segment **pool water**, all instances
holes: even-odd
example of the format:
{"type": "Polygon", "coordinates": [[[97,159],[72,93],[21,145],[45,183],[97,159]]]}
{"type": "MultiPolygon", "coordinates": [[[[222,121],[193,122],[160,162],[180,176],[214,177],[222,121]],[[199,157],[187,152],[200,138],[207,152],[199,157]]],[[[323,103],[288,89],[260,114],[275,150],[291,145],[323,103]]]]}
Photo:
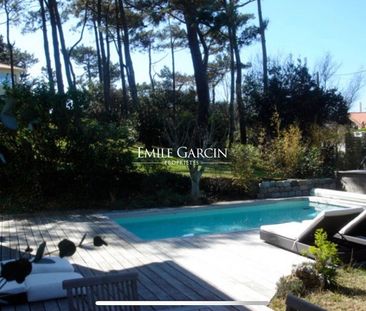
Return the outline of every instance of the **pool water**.
{"type": "Polygon", "coordinates": [[[314,218],[321,211],[327,209],[333,209],[338,207],[329,205],[309,203],[305,198],[304,200],[288,200],[264,203],[226,205],[221,208],[199,208],[192,210],[167,213],[166,212],[153,214],[141,215],[132,217],[114,218],[117,223],[122,226],[142,240],[152,240],[168,238],[193,236],[218,233],[224,233],[257,229],[262,225],[283,223],[293,221],[300,221],[314,218]]]}

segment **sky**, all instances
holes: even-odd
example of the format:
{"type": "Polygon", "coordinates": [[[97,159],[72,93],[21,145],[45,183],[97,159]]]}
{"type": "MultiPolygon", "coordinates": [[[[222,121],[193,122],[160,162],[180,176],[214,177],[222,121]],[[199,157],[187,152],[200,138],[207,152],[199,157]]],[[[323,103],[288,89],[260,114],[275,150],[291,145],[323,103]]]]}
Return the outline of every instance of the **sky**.
{"type": "MultiPolygon", "coordinates": [[[[269,24],[266,33],[268,56],[273,59],[284,58],[290,54],[295,58],[305,59],[311,69],[329,52],[334,61],[340,65],[336,75],[333,80],[333,84],[341,89],[346,87],[352,77],[352,73],[366,70],[366,38],[364,34],[366,23],[366,1],[362,0],[262,0],[263,17],[269,20],[269,24]]],[[[32,53],[40,60],[30,71],[33,78],[41,75],[41,67],[45,65],[42,36],[41,31],[31,34],[22,35],[20,27],[13,27],[12,32],[15,45],[20,48],[32,53]]],[[[137,82],[148,81],[148,62],[146,54],[134,52],[133,57],[137,82]]],[[[178,71],[192,73],[192,64],[190,56],[186,49],[177,53],[176,58],[178,71]]],[[[242,57],[244,61],[255,62],[261,55],[260,41],[250,47],[242,49],[242,57]]],[[[170,66],[170,58],[168,52],[153,54],[153,61],[157,62],[154,66],[154,70],[157,74],[164,65],[170,66]]],[[[67,43],[70,47],[80,36],[72,30],[75,20],[64,24],[64,28],[67,43]]],[[[365,112],[366,110],[366,87],[363,87],[357,99],[351,107],[350,111],[360,111],[360,101],[365,112]]],[[[245,7],[245,11],[256,15],[257,9],[256,1],[245,7]]],[[[86,36],[84,44],[93,44],[92,34],[86,36]]],[[[5,35],[5,26],[0,24],[0,33],[5,35]]],[[[225,92],[221,90],[220,96],[224,97],[225,92]]],[[[258,24],[256,19],[252,22],[258,24]]]]}

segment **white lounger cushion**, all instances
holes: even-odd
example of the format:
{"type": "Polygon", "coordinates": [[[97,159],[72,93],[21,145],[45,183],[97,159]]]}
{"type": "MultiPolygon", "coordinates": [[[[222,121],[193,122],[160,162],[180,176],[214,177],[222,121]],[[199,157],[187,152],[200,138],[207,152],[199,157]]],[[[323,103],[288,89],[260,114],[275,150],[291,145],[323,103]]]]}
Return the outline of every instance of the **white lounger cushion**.
{"type": "Polygon", "coordinates": [[[361,208],[344,208],[340,209],[326,211],[323,211],[319,214],[312,220],[307,220],[300,222],[292,222],[280,224],[272,225],[264,225],[259,228],[262,230],[276,234],[285,237],[296,240],[300,240],[303,236],[304,237],[312,231],[314,227],[315,227],[326,217],[345,215],[353,214],[358,212],[362,212],[364,210],[361,208]]]}
{"type": "Polygon", "coordinates": [[[356,202],[364,205],[365,207],[366,198],[366,194],[355,193],[351,192],[342,191],[325,189],[319,188],[314,188],[316,189],[312,189],[311,193],[313,196],[320,197],[335,199],[338,199],[350,202],[356,202]]]}
{"type": "MultiPolygon", "coordinates": [[[[63,258],[58,257],[54,256],[48,256],[50,257],[46,257],[42,258],[40,262],[34,263],[32,261],[32,269],[31,274],[44,273],[65,272],[74,272],[74,268],[70,263],[69,261],[63,258]]],[[[0,262],[4,264],[8,262],[14,260],[5,260],[5,261],[0,262]]]]}
{"type": "Polygon", "coordinates": [[[291,222],[280,224],[268,225],[264,225],[260,227],[260,229],[277,235],[289,238],[294,240],[298,240],[297,239],[300,233],[304,231],[311,221],[307,220],[308,221],[298,222],[291,222]]]}
{"type": "Polygon", "coordinates": [[[366,236],[357,236],[343,235],[343,238],[348,241],[351,242],[366,246],[366,236]]]}
{"type": "Polygon", "coordinates": [[[52,257],[54,256],[50,257],[47,257],[43,258],[40,262],[36,263],[32,263],[32,274],[43,273],[47,273],[66,272],[74,272],[74,268],[70,263],[69,261],[63,258],[57,257],[52,257]]]}
{"type": "Polygon", "coordinates": [[[17,294],[26,292],[26,287],[24,283],[24,282],[20,284],[14,281],[10,281],[12,282],[7,282],[4,286],[0,291],[0,293],[1,295],[6,293],[9,294],[17,294]]]}
{"type": "Polygon", "coordinates": [[[62,282],[65,280],[75,279],[82,278],[80,274],[72,272],[60,273],[45,273],[31,274],[26,278],[25,285],[27,292],[28,301],[32,302],[58,298],[66,297],[66,291],[62,287],[62,282]]]}
{"type": "Polygon", "coordinates": [[[361,222],[366,222],[366,210],[364,211],[350,222],[344,227],[341,229],[339,233],[343,235],[346,234],[350,233],[355,226],[360,225],[361,222]]]}

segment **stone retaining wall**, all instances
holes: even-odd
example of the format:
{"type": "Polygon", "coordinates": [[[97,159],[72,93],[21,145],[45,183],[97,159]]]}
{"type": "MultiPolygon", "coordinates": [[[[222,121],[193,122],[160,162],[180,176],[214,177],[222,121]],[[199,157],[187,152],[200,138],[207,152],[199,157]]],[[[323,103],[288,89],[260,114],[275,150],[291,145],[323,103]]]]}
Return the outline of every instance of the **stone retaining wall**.
{"type": "Polygon", "coordinates": [[[268,198],[278,198],[285,197],[302,196],[306,196],[310,195],[310,189],[316,188],[335,189],[336,187],[334,179],[330,178],[321,178],[317,179],[291,179],[279,181],[264,181],[259,184],[259,191],[257,196],[259,199],[268,198]]]}

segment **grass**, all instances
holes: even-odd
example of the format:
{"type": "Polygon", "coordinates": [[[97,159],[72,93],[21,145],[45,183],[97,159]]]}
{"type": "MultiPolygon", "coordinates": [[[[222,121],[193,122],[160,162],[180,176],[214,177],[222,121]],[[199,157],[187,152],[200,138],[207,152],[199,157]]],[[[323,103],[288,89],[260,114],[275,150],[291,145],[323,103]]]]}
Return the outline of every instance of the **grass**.
{"type": "MultiPolygon", "coordinates": [[[[337,287],[331,290],[321,291],[310,294],[303,298],[307,301],[320,306],[329,311],[352,311],[350,310],[359,311],[366,310],[366,270],[358,268],[350,268],[348,269],[339,269],[337,277],[337,287]]],[[[274,298],[269,307],[276,311],[285,310],[284,300],[282,299],[274,298]]]]}

